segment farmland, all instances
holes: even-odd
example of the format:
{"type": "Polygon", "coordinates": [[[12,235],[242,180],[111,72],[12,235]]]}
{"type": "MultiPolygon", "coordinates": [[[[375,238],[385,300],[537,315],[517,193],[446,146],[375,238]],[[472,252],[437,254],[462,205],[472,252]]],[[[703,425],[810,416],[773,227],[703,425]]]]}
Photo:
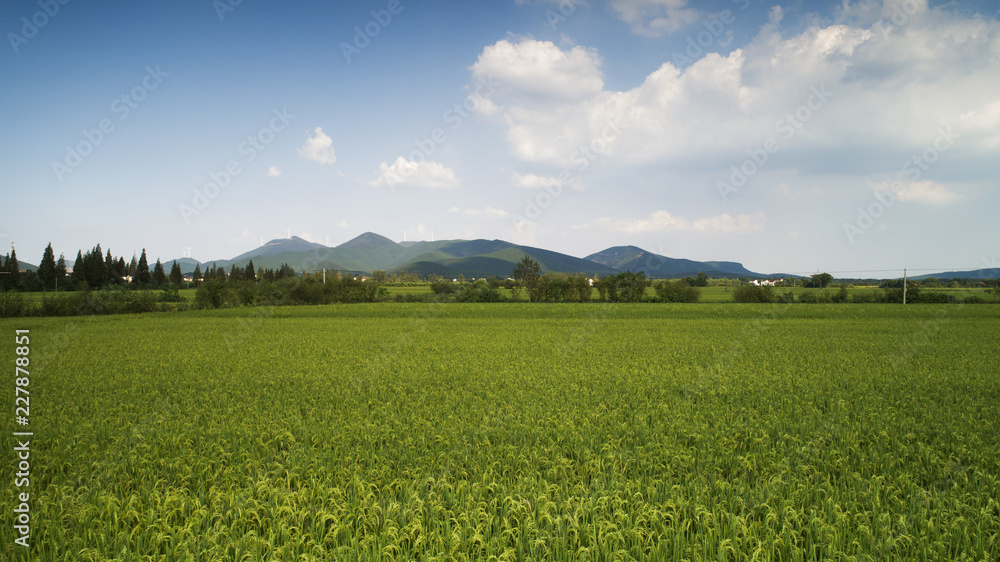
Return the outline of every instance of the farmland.
{"type": "MultiPolygon", "coordinates": [[[[12,365],[14,329],[32,330],[32,544],[29,556],[14,547],[9,510],[0,531],[0,558],[16,560],[481,560],[641,560],[996,559],[1000,554],[1000,359],[995,350],[999,319],[994,306],[793,305],[427,304],[381,303],[306,307],[266,307],[100,317],[0,319],[4,361],[12,365]]],[[[4,467],[16,465],[9,430],[4,436],[4,467]]],[[[13,486],[0,486],[0,505],[14,505],[13,486]]],[[[4,383],[5,412],[13,413],[13,382],[4,383]]]]}

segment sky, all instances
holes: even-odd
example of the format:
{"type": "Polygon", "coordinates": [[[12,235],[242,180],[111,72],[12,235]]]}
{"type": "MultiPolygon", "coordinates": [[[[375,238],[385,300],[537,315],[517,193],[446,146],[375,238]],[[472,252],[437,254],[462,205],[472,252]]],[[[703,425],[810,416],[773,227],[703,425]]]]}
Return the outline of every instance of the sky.
{"type": "Polygon", "coordinates": [[[119,1],[13,0],[0,4],[0,123],[0,253],[14,243],[20,260],[37,264],[47,243],[69,260],[97,244],[127,259],[145,248],[151,262],[189,256],[202,261],[226,259],[290,234],[333,247],[369,230],[394,240],[501,239],[582,257],[615,245],[633,245],[673,258],[739,261],[753,271],[888,277],[905,268],[919,272],[1000,267],[1000,13],[996,2],[682,0],[381,0],[350,2],[242,0],[119,1]]]}

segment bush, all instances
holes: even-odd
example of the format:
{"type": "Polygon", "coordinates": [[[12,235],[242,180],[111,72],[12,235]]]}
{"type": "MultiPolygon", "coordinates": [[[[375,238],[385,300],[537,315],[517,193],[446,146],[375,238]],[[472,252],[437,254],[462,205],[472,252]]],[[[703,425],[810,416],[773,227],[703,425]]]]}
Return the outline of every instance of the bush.
{"type": "Polygon", "coordinates": [[[733,301],[740,303],[771,303],[775,302],[775,296],[771,286],[744,285],[737,288],[733,294],[733,301]]]}
{"type": "Polygon", "coordinates": [[[220,308],[223,304],[227,302],[230,290],[222,280],[213,277],[202,282],[196,292],[195,302],[197,307],[201,309],[210,308],[220,308]]]}
{"type": "Polygon", "coordinates": [[[0,292],[0,318],[7,318],[27,316],[32,307],[28,307],[20,293],[10,291],[0,292]]]}
{"type": "Polygon", "coordinates": [[[493,288],[483,279],[479,279],[474,283],[470,285],[466,285],[461,292],[456,295],[455,302],[474,302],[478,303],[487,302],[503,302],[507,300],[497,289],[493,288]]]}
{"type": "Polygon", "coordinates": [[[972,295],[964,298],[962,301],[965,304],[984,304],[988,301],[977,295],[972,295]]]}
{"type": "Polygon", "coordinates": [[[700,297],[700,290],[682,281],[659,281],[653,285],[656,295],[657,302],[686,303],[697,302],[700,297]]]}

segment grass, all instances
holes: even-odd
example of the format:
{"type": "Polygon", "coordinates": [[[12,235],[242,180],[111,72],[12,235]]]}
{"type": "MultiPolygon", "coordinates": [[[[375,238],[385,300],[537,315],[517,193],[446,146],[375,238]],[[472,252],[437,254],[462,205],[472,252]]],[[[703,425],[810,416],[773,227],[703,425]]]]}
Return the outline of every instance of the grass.
{"type": "MultiPolygon", "coordinates": [[[[991,306],[713,305],[377,305],[242,309],[104,317],[1,319],[0,331],[32,330],[32,551],[14,549],[11,524],[0,526],[0,558],[12,560],[412,560],[657,560],[996,559],[1000,554],[1000,357],[991,352],[1000,320],[991,306]]],[[[2,447],[5,466],[15,465],[9,432],[2,447]]],[[[11,482],[0,488],[0,505],[13,505],[11,482]]],[[[13,342],[3,350],[4,361],[13,362],[13,342]]]]}

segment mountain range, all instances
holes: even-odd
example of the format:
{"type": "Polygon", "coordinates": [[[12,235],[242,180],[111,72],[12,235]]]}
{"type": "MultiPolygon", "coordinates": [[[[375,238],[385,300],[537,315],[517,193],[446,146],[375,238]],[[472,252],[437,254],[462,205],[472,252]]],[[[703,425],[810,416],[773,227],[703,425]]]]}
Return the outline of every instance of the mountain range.
{"type": "Polygon", "coordinates": [[[614,247],[580,258],[545,249],[520,245],[501,240],[453,240],[406,242],[396,242],[378,234],[367,232],[334,248],[295,237],[272,240],[257,248],[229,259],[200,262],[191,258],[180,258],[176,260],[184,273],[191,273],[198,264],[204,270],[214,264],[219,267],[245,267],[252,258],[256,268],[277,269],[286,263],[299,272],[313,272],[325,269],[364,274],[377,270],[414,273],[420,275],[436,274],[445,277],[469,277],[508,277],[525,254],[538,262],[543,272],[583,273],[589,275],[607,276],[625,271],[644,272],[651,278],[669,278],[694,276],[703,271],[711,277],[761,277],[766,276],[749,270],[739,263],[724,261],[705,262],[661,256],[634,246],[614,247]]]}

